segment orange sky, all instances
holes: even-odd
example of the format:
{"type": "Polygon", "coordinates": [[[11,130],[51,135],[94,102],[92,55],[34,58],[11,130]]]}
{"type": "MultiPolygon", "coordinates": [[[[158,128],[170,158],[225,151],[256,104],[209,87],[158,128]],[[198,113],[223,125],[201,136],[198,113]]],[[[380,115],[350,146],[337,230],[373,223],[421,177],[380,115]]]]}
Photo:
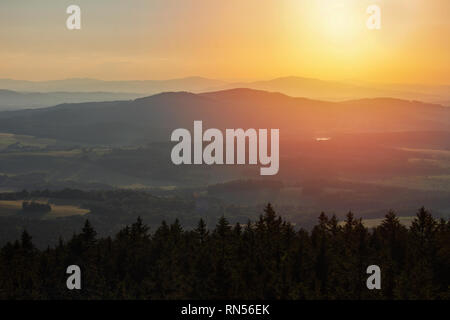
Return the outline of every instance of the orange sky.
{"type": "Polygon", "coordinates": [[[59,1],[45,0],[28,2],[9,0],[2,0],[0,4],[0,78],[42,80],[78,77],[89,77],[109,80],[128,79],[163,79],[190,76],[194,75],[229,80],[253,80],[292,75],[332,80],[358,80],[390,83],[394,82],[436,84],[450,84],[450,23],[448,18],[450,0],[220,0],[97,0],[59,1]],[[67,6],[75,3],[81,6],[82,12],[82,31],[68,31],[65,26],[67,6]],[[382,10],[382,30],[369,31],[364,24],[368,16],[365,11],[370,4],[379,4],[382,10]]]}

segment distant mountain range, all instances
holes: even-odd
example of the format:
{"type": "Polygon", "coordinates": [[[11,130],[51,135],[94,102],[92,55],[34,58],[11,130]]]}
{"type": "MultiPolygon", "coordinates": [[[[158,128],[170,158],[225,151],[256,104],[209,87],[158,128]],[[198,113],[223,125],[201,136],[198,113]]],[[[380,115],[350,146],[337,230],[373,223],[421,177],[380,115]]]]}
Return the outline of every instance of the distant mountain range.
{"type": "Polygon", "coordinates": [[[266,81],[261,81],[246,83],[238,83],[230,84],[228,88],[244,87],[253,89],[280,92],[293,97],[305,97],[322,100],[331,101],[340,101],[356,99],[387,97],[400,99],[413,100],[449,105],[450,97],[450,86],[401,85],[393,84],[383,84],[350,82],[337,82],[298,77],[284,77],[266,81]]]}
{"type": "Polygon", "coordinates": [[[213,88],[224,86],[227,82],[197,77],[184,78],[168,80],[143,80],[121,81],[108,81],[85,78],[77,78],[60,80],[44,81],[29,81],[6,79],[0,79],[0,88],[10,90],[32,92],[53,92],[57,91],[70,92],[105,92],[128,93],[135,93],[148,95],[168,91],[182,91],[199,92],[211,90],[213,88]]]}
{"type": "Polygon", "coordinates": [[[129,101],[97,102],[88,103],[66,104],[40,109],[5,112],[0,112],[0,127],[2,132],[30,135],[80,143],[121,145],[140,143],[144,141],[159,141],[168,142],[172,131],[177,128],[192,128],[193,120],[203,120],[204,127],[224,128],[279,128],[284,139],[306,136],[328,135],[336,133],[423,131],[450,131],[450,108],[438,105],[388,98],[364,99],[341,102],[326,102],[303,98],[294,98],[283,94],[249,89],[232,89],[221,91],[197,94],[185,92],[169,92],[129,101]]]}
{"type": "Polygon", "coordinates": [[[142,94],[132,93],[93,92],[43,92],[45,93],[37,92],[16,92],[16,91],[0,89],[0,111],[11,110],[24,109],[39,108],[51,106],[63,103],[74,103],[87,102],[104,101],[129,100],[137,98],[142,96],[142,94]]]}
{"type": "MultiPolygon", "coordinates": [[[[82,97],[81,93],[94,93],[107,95],[111,98],[101,100],[108,101],[120,98],[119,93],[127,95],[124,99],[170,91],[185,91],[197,93],[238,88],[247,88],[282,93],[295,97],[305,97],[313,99],[331,101],[340,101],[354,99],[387,97],[410,100],[415,100],[450,105],[450,86],[446,85],[437,86],[363,83],[354,81],[336,82],[300,77],[283,77],[266,81],[246,82],[229,82],[199,77],[188,77],[179,79],[165,80],[119,81],[107,81],[85,78],[80,78],[37,82],[7,79],[0,79],[0,89],[11,90],[22,92],[36,92],[57,94],[62,93],[76,93],[82,97]]],[[[83,102],[92,101],[91,99],[82,101],[75,99],[63,102],[83,102]]],[[[3,107],[3,98],[0,94],[0,107],[3,107]]]]}

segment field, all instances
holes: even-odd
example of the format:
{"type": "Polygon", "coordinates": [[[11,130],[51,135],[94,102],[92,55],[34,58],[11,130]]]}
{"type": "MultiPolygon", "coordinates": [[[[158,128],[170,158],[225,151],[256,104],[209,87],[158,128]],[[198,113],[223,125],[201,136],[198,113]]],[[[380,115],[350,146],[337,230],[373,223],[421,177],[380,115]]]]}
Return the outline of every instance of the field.
{"type": "MultiPolygon", "coordinates": [[[[52,210],[48,213],[44,215],[41,219],[45,220],[57,218],[61,217],[65,217],[79,215],[83,215],[87,214],[90,210],[80,208],[76,206],[70,205],[59,205],[51,204],[52,210]]],[[[0,216],[9,216],[19,214],[22,209],[22,200],[18,200],[16,201],[0,201],[0,216]]]]}
{"type": "Polygon", "coordinates": [[[44,148],[50,145],[55,145],[56,141],[52,139],[37,138],[32,136],[23,135],[19,135],[7,133],[0,133],[0,150],[8,148],[8,146],[12,145],[17,144],[23,147],[29,147],[44,148]]]}
{"type": "MultiPolygon", "coordinates": [[[[385,218],[375,218],[373,219],[363,219],[362,222],[364,226],[370,229],[370,228],[374,228],[378,226],[380,226],[384,219],[385,218]]],[[[412,221],[417,217],[413,216],[409,216],[405,217],[398,217],[399,220],[402,225],[406,227],[410,227],[412,223],[412,221]]],[[[344,226],[346,222],[343,221],[339,222],[339,226],[344,226]]]]}
{"type": "MultiPolygon", "coordinates": [[[[373,228],[378,226],[382,224],[383,219],[379,218],[381,219],[363,219],[363,225],[368,228],[373,228]]],[[[400,223],[406,227],[409,227],[412,223],[412,222],[415,218],[415,216],[411,216],[409,217],[398,217],[400,223]]]]}

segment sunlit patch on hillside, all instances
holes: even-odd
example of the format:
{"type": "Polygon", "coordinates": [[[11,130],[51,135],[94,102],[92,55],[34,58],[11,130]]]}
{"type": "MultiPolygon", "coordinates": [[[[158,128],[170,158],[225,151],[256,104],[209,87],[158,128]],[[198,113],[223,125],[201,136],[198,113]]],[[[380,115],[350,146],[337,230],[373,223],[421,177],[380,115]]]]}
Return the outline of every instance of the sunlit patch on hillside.
{"type": "MultiPolygon", "coordinates": [[[[44,216],[40,217],[45,220],[57,218],[62,217],[66,217],[78,215],[83,215],[87,214],[90,210],[80,208],[76,206],[70,205],[59,205],[51,204],[51,211],[45,214],[44,216]]],[[[0,216],[21,215],[23,200],[16,200],[10,201],[6,200],[2,200],[0,203],[0,216]]]]}

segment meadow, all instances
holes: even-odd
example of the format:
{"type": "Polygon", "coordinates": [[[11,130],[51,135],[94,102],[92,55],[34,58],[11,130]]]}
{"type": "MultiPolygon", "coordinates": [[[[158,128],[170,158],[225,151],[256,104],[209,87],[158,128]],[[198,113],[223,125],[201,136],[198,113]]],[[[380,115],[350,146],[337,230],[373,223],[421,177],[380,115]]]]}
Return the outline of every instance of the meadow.
{"type": "MultiPolygon", "coordinates": [[[[53,219],[63,217],[78,216],[82,216],[90,212],[89,210],[80,208],[74,205],[59,205],[51,204],[52,211],[44,214],[41,218],[43,220],[53,219]]],[[[22,214],[22,206],[23,200],[0,200],[0,216],[10,216],[14,215],[20,217],[22,214]]],[[[41,201],[46,202],[45,199],[41,201]]]]}

